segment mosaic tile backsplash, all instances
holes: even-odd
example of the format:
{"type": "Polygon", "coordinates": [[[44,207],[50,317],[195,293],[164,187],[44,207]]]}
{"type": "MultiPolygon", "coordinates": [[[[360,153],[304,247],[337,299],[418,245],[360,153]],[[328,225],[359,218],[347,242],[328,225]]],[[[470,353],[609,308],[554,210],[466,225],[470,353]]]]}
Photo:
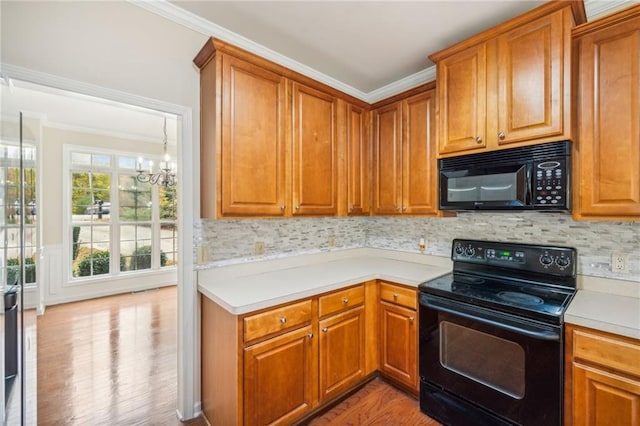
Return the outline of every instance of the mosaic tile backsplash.
{"type": "Polygon", "coordinates": [[[578,249],[579,259],[578,272],[584,275],[640,281],[640,222],[626,222],[574,221],[569,214],[532,212],[510,213],[494,213],[464,212],[451,218],[371,217],[335,218],[268,219],[206,220],[196,221],[195,246],[206,245],[209,249],[210,266],[260,259],[361,247],[371,247],[418,253],[419,238],[424,238],[426,242],[426,254],[449,257],[453,238],[465,238],[567,246],[578,249]],[[629,273],[623,274],[610,271],[611,255],[615,252],[629,254],[629,273]],[[264,244],[264,254],[256,257],[255,250],[256,241],[264,244]]]}

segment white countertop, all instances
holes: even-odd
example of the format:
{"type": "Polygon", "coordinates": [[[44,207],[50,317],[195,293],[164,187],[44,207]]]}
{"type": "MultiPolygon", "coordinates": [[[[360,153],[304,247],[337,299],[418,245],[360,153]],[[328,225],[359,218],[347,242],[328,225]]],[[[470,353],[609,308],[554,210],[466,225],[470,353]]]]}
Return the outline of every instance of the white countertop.
{"type": "MultiPolygon", "coordinates": [[[[451,271],[452,264],[449,258],[380,249],[362,248],[241,263],[198,270],[198,288],[200,292],[233,314],[238,315],[304,298],[374,279],[382,279],[405,285],[416,286],[422,282],[441,276],[451,271]]],[[[578,292],[564,315],[565,322],[640,339],[640,283],[636,282],[584,276],[578,276],[578,292]]]]}
{"type": "Polygon", "coordinates": [[[380,279],[415,287],[422,282],[441,276],[451,271],[451,262],[448,258],[375,249],[354,249],[345,251],[299,256],[289,259],[279,259],[258,264],[248,263],[198,271],[198,288],[200,292],[233,314],[237,315],[315,295],[374,279],[380,279]]]}
{"type": "Polygon", "coordinates": [[[564,319],[566,323],[574,324],[638,339],[640,339],[640,283],[636,282],[590,277],[583,277],[579,282],[579,289],[565,314],[564,319]]]}

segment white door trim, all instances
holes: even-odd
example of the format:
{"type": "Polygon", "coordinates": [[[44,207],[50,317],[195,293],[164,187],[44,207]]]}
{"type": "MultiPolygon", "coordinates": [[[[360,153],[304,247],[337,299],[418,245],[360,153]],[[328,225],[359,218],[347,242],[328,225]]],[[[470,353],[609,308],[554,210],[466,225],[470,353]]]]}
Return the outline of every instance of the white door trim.
{"type": "MultiPolygon", "coordinates": [[[[197,284],[194,271],[193,242],[194,211],[193,207],[194,193],[194,175],[186,171],[193,171],[193,117],[191,108],[124,92],[29,69],[9,64],[3,63],[0,66],[0,76],[4,79],[16,79],[81,94],[178,115],[178,128],[182,130],[178,135],[178,189],[180,196],[178,202],[179,255],[178,278],[178,389],[177,414],[180,419],[188,419],[199,415],[200,403],[199,377],[200,371],[200,356],[197,350],[199,343],[199,312],[197,300],[197,284]]],[[[40,287],[39,292],[47,291],[40,287]]]]}

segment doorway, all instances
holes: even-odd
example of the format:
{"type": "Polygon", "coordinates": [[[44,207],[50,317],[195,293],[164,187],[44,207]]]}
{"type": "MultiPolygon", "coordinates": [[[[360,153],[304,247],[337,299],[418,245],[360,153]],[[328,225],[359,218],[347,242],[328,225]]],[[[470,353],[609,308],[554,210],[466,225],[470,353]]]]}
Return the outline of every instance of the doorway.
{"type": "MultiPolygon", "coordinates": [[[[175,255],[178,265],[174,270],[173,284],[177,282],[178,364],[178,417],[192,418],[196,412],[198,356],[195,351],[197,330],[194,326],[197,316],[197,302],[194,279],[192,246],[193,230],[192,207],[182,200],[193,199],[193,176],[189,173],[182,173],[182,162],[191,163],[193,154],[190,144],[180,143],[184,140],[190,141],[192,137],[191,111],[189,108],[111,90],[49,75],[7,66],[3,71],[5,85],[15,88],[21,85],[37,84],[44,93],[68,92],[70,98],[86,100],[87,97],[98,96],[105,105],[111,106],[115,103],[126,105],[131,111],[148,110],[155,111],[156,116],[174,115],[174,150],[178,165],[178,193],[184,195],[178,199],[177,236],[177,251],[175,255]]],[[[39,277],[52,276],[61,277],[65,249],[61,244],[57,247],[46,247],[37,255],[41,265],[36,265],[36,269],[40,271],[39,277]]],[[[36,307],[40,314],[44,311],[51,295],[42,290],[46,287],[38,285],[33,292],[25,297],[27,306],[36,307]]],[[[10,97],[3,97],[3,110],[7,111],[6,105],[10,97]]],[[[57,160],[43,157],[39,164],[57,160]]],[[[59,229],[62,222],[61,211],[56,225],[59,229]]],[[[28,106],[24,110],[29,112],[36,110],[28,106]]],[[[136,150],[137,143],[132,145],[131,153],[136,150]]],[[[40,188],[39,194],[46,193],[46,189],[40,188]]],[[[44,212],[48,206],[41,201],[44,212]]],[[[114,266],[119,266],[119,258],[117,258],[114,266]]],[[[37,119],[39,114],[31,114],[37,119]]],[[[62,185],[59,178],[58,184],[62,185]]]]}

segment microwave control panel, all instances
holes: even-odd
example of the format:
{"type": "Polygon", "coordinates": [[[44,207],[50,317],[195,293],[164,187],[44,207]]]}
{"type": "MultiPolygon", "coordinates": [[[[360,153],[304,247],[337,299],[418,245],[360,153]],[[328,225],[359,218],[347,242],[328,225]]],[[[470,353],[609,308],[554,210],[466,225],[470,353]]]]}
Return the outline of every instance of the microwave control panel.
{"type": "Polygon", "coordinates": [[[552,207],[559,206],[568,206],[568,199],[567,201],[568,194],[567,188],[568,182],[568,172],[566,168],[566,161],[564,157],[556,160],[548,160],[534,163],[533,174],[533,186],[532,190],[533,196],[533,202],[535,205],[552,207]]]}

